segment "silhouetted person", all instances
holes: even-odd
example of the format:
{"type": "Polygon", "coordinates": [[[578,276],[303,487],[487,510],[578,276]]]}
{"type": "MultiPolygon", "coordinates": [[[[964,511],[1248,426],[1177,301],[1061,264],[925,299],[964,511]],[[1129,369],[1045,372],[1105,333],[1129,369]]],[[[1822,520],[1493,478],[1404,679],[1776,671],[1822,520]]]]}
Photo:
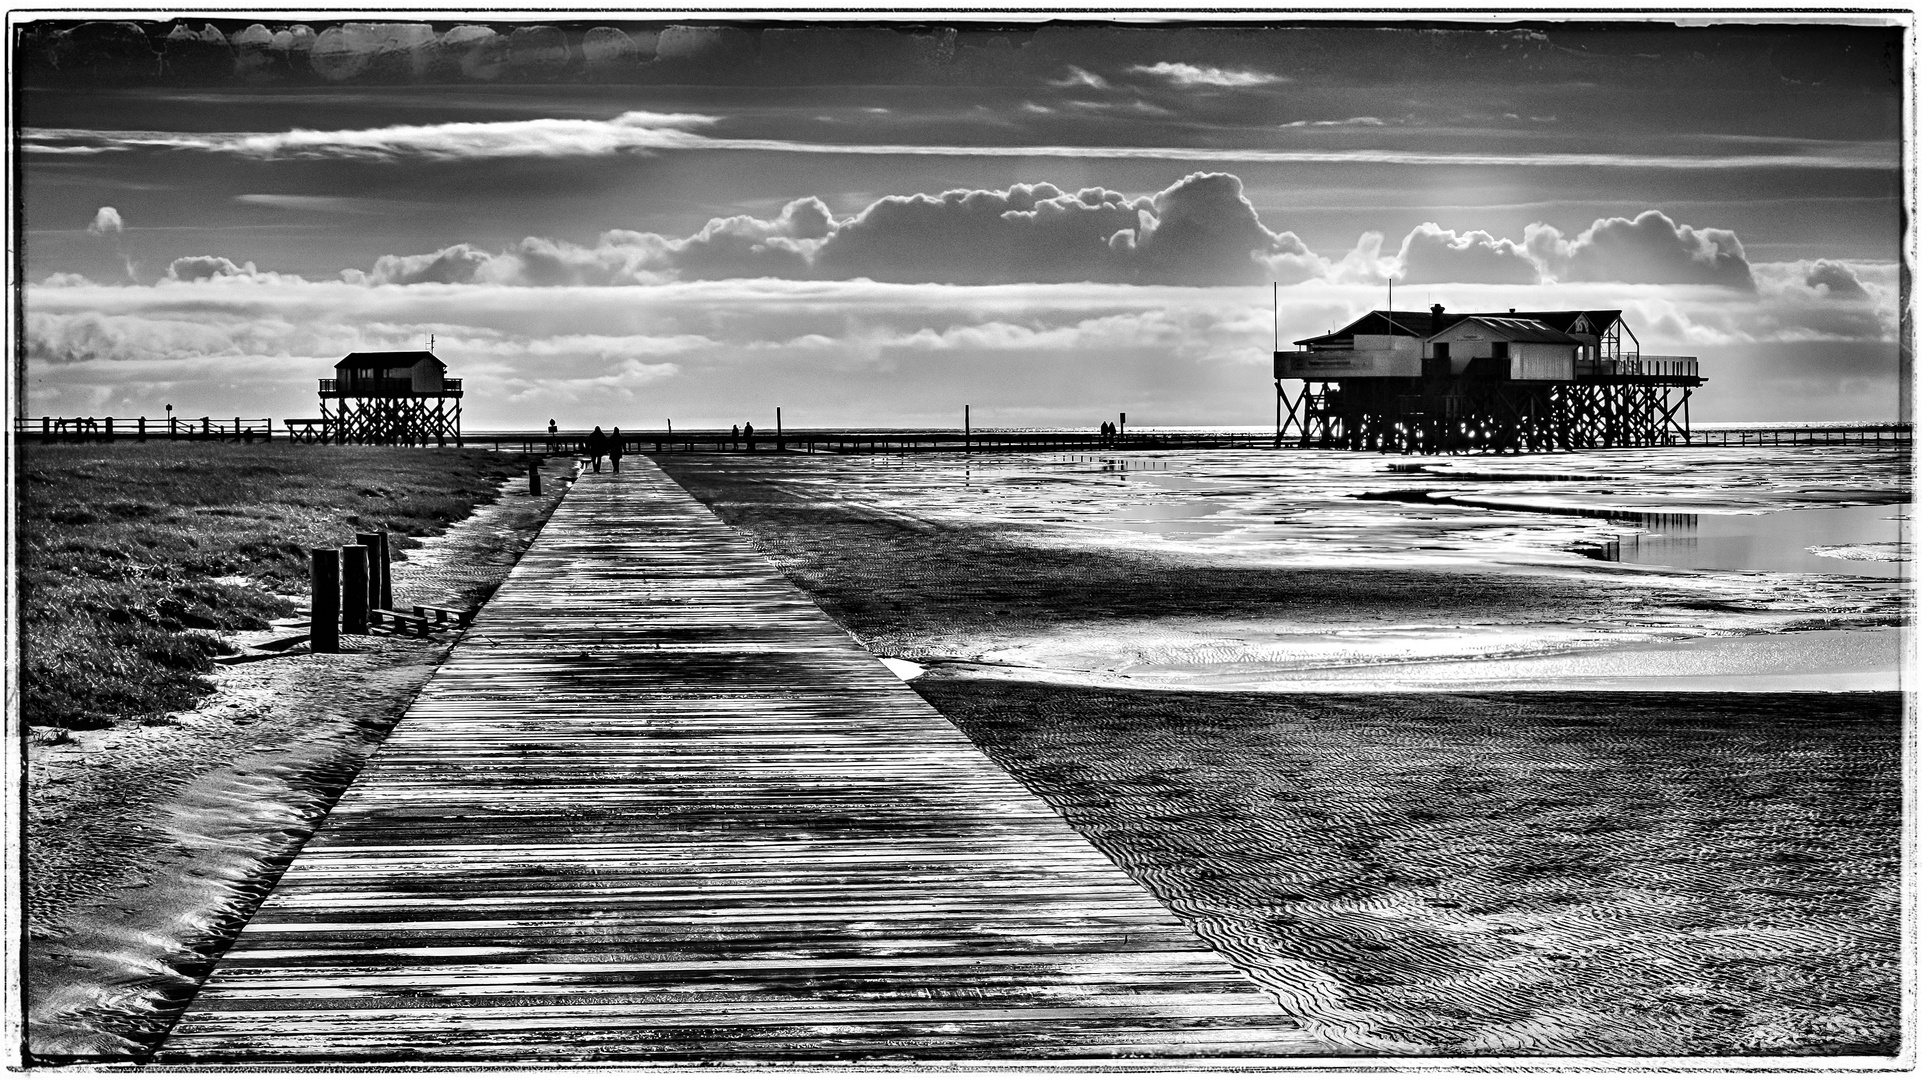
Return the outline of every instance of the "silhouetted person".
{"type": "Polygon", "coordinates": [[[754,428],[750,421],[745,426],[743,431],[746,449],[749,453],[754,451],[754,428]]]}
{"type": "Polygon", "coordinates": [[[624,442],[620,429],[616,425],[607,441],[607,449],[613,473],[619,474],[621,459],[624,453],[624,442]]]}
{"type": "Polygon", "coordinates": [[[740,424],[733,425],[730,443],[730,450],[738,450],[741,433],[740,424]]]}
{"type": "Polygon", "coordinates": [[[557,425],[555,419],[551,418],[547,426],[548,440],[548,448],[550,453],[556,452],[557,446],[557,425]]]}
{"type": "Polygon", "coordinates": [[[594,473],[600,473],[602,458],[607,450],[606,443],[608,438],[597,424],[587,438],[585,448],[587,454],[591,460],[594,473]]]}

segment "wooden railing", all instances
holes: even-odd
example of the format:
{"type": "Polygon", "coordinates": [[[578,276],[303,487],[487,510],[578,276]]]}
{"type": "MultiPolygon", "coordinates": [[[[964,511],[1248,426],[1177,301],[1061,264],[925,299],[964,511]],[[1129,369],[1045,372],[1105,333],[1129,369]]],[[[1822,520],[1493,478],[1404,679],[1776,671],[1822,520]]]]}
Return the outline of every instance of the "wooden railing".
{"type": "Polygon", "coordinates": [[[1741,428],[1697,428],[1691,432],[1691,445],[1726,446],[1822,445],[1883,445],[1894,447],[1912,445],[1913,428],[1911,423],[1873,423],[1853,424],[1839,423],[1741,428]]]}
{"type": "Polygon", "coordinates": [[[1693,357],[1640,354],[1628,354],[1617,360],[1603,359],[1597,364],[1603,374],[1626,377],[1663,378],[1699,378],[1699,360],[1693,357]]]}
{"type": "Polygon", "coordinates": [[[458,395],[463,394],[463,380],[456,378],[443,378],[441,390],[417,390],[411,378],[395,379],[318,379],[320,395],[395,396],[409,396],[417,393],[428,396],[439,394],[458,395]]]}
{"type": "Polygon", "coordinates": [[[40,441],[97,441],[161,439],[222,440],[247,442],[272,439],[273,425],[272,418],[246,419],[238,417],[230,419],[168,417],[159,419],[143,417],[44,417],[16,419],[14,429],[16,437],[36,438],[40,441]]]}

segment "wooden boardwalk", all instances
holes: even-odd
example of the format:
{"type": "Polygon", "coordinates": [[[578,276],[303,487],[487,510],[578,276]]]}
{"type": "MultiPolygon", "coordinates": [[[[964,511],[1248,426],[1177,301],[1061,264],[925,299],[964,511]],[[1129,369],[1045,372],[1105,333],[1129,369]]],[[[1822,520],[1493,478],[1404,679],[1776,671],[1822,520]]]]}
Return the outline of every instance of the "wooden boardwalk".
{"type": "Polygon", "coordinates": [[[326,1062],[675,1062],[1273,1056],[1329,1053],[1258,991],[840,630],[742,540],[644,459],[629,458],[625,475],[586,475],[268,898],[156,1054],[154,1063],[307,1064],[326,1062]]]}

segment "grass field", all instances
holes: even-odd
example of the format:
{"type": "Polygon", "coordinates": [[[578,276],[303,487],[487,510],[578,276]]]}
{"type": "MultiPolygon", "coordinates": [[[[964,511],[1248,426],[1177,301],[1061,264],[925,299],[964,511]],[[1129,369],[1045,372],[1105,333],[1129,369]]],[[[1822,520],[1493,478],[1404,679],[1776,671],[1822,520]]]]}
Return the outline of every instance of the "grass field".
{"type": "Polygon", "coordinates": [[[493,497],[500,480],[526,471],[521,457],[449,449],[169,443],[45,446],[22,443],[16,447],[17,576],[22,647],[22,715],[28,726],[88,729],[126,721],[152,722],[190,705],[208,689],[209,657],[223,651],[222,632],[265,628],[268,619],[288,615],[309,586],[309,548],[351,543],[355,531],[390,531],[397,554],[413,544],[409,538],[437,533],[493,497]]]}

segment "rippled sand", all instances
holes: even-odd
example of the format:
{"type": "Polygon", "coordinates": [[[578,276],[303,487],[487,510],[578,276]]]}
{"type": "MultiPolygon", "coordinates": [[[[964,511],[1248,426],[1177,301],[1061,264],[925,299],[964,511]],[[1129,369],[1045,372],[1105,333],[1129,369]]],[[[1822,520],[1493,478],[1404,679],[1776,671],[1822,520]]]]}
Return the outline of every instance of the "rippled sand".
{"type": "Polygon", "coordinates": [[[1325,1035],[1364,1051],[1418,1054],[1826,1054],[1890,1052],[1899,1031],[1900,700],[1896,693],[1773,693],[1892,686],[1907,632],[1905,582],[1850,573],[1713,570],[1603,562],[1580,553],[1636,530],[1627,514],[1744,513],[1901,504],[1909,497],[1905,460],[1856,447],[1408,461],[1370,455],[1222,452],[1119,458],[662,458],[670,474],[747,535],[835,618],[1221,950],[1325,1035]],[[1414,484],[1471,500],[1427,505],[1369,497],[1414,484]],[[1496,509],[1493,498],[1544,505],[1542,510],[1496,509]]]}

